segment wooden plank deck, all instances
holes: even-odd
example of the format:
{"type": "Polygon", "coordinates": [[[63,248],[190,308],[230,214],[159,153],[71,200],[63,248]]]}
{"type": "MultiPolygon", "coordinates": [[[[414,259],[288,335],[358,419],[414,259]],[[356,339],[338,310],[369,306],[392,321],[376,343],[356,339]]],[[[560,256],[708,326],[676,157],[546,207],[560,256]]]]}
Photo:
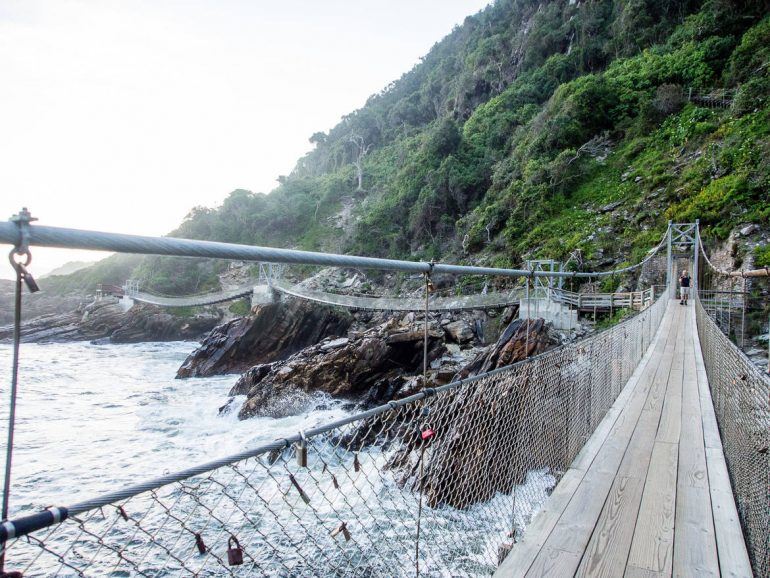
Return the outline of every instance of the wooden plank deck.
{"type": "Polygon", "coordinates": [[[655,339],[629,382],[519,542],[498,569],[495,577],[581,576],[632,577],[685,576],[752,576],[729,482],[691,306],[683,307],[672,300],[655,339]]]}

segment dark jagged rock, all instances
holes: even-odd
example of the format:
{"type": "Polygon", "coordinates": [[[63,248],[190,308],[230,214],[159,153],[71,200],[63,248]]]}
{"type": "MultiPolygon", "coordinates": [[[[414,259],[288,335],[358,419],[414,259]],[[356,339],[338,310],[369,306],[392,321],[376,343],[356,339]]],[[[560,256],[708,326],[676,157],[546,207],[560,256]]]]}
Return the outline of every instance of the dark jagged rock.
{"type": "MultiPolygon", "coordinates": [[[[259,415],[275,416],[284,415],[287,407],[284,400],[321,393],[370,405],[409,395],[414,389],[413,374],[422,370],[424,339],[424,329],[406,330],[395,321],[391,320],[365,332],[346,339],[329,340],[304,350],[281,362],[253,367],[241,377],[231,391],[231,395],[244,394],[248,396],[239,413],[241,419],[259,415]]],[[[429,361],[440,358],[445,351],[442,331],[436,326],[429,328],[429,361]]],[[[297,404],[291,403],[288,407],[293,409],[297,404]]]]}
{"type": "Polygon", "coordinates": [[[344,335],[351,322],[350,316],[327,307],[322,307],[295,299],[286,299],[275,303],[259,306],[253,315],[236,319],[218,326],[207,335],[200,347],[187,358],[177,372],[177,378],[199,377],[231,373],[240,373],[257,364],[263,364],[285,359],[303,348],[314,345],[326,337],[344,335]]]}
{"type": "Polygon", "coordinates": [[[459,379],[487,372],[516,362],[544,351],[553,345],[550,340],[545,321],[541,319],[524,320],[518,319],[509,324],[500,336],[496,343],[480,352],[476,358],[458,373],[457,378],[459,379]]]}
{"type": "MultiPolygon", "coordinates": [[[[196,339],[214,326],[220,320],[216,314],[204,313],[189,317],[178,317],[152,306],[139,304],[124,312],[114,299],[102,299],[80,306],[71,312],[42,315],[25,322],[22,326],[22,337],[25,342],[47,343],[85,340],[90,341],[104,340],[110,342],[118,343],[196,339]]],[[[13,326],[0,326],[0,342],[11,341],[13,333],[13,326]]]]}
{"type": "MultiPolygon", "coordinates": [[[[525,371],[509,381],[483,380],[473,385],[445,392],[441,403],[433,405],[430,417],[436,436],[431,450],[425,453],[424,493],[430,506],[445,504],[461,508],[486,500],[499,491],[509,492],[512,484],[521,482],[526,472],[521,460],[498,460],[492,442],[501,431],[509,432],[510,439],[523,440],[541,429],[528,422],[542,416],[542,412],[533,412],[529,407],[534,398],[529,395],[529,380],[525,371]]],[[[458,377],[466,377],[515,363],[543,352],[551,347],[545,322],[541,319],[516,320],[508,326],[495,344],[487,348],[459,373],[458,377]],[[526,331],[529,322],[529,339],[526,331]]],[[[418,436],[407,437],[402,449],[388,462],[388,467],[399,472],[400,484],[416,490],[420,483],[417,465],[421,441],[418,436]]],[[[382,431],[376,424],[367,423],[361,431],[382,431]]],[[[522,448],[532,447],[522,443],[522,448]]]]}

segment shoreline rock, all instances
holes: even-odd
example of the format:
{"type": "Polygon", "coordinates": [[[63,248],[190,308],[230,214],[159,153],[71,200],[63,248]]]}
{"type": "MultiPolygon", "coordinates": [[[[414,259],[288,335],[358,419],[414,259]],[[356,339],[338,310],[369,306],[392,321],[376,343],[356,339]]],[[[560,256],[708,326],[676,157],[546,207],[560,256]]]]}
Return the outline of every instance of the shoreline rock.
{"type": "MultiPolygon", "coordinates": [[[[125,313],[114,299],[106,298],[79,306],[75,310],[64,313],[51,313],[24,321],[22,325],[22,340],[27,343],[57,343],[73,341],[100,341],[112,343],[132,343],[148,341],[165,341],[198,339],[218,323],[220,318],[217,314],[201,313],[191,317],[178,317],[150,305],[138,304],[125,313]]],[[[11,342],[13,334],[13,325],[0,326],[0,343],[11,342]]]]}
{"type": "Polygon", "coordinates": [[[350,315],[291,298],[258,307],[253,315],[235,319],[214,328],[205,338],[198,349],[191,353],[178,370],[176,378],[201,377],[232,373],[241,373],[255,365],[269,363],[284,359],[306,347],[314,345],[326,337],[337,337],[345,335],[352,321],[350,315]]]}

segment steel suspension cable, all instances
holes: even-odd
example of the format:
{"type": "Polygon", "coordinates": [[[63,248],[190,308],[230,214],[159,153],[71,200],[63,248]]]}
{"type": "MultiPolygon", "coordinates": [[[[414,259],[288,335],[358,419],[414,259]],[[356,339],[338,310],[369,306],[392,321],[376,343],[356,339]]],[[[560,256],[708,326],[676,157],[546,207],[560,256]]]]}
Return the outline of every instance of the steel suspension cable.
{"type": "MultiPolygon", "coordinates": [[[[166,237],[153,237],[43,226],[29,226],[28,244],[40,246],[108,251],[139,254],[229,259],[277,263],[348,267],[411,272],[462,275],[495,275],[513,277],[523,277],[532,274],[529,270],[457,265],[366,257],[285,249],[166,237]]],[[[537,271],[533,274],[538,277],[600,277],[632,271],[646,263],[663,246],[662,241],[645,259],[634,265],[602,272],[537,271]]],[[[0,242],[14,244],[18,238],[18,229],[13,222],[0,223],[0,242]]]]}
{"type": "Polygon", "coordinates": [[[699,230],[698,240],[700,251],[707,265],[718,275],[730,277],[761,277],[770,276],[770,267],[766,267],[752,270],[746,270],[730,271],[720,268],[713,264],[706,253],[702,241],[702,237],[699,230]]]}

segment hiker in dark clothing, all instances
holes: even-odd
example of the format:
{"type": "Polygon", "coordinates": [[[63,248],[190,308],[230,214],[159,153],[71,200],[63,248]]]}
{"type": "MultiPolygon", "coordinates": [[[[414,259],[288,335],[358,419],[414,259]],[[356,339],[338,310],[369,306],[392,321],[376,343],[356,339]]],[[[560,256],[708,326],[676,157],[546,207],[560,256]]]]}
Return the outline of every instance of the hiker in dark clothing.
{"type": "Polygon", "coordinates": [[[691,280],[688,271],[684,270],[681,275],[679,279],[680,287],[680,304],[686,306],[688,300],[690,288],[691,280]]]}

